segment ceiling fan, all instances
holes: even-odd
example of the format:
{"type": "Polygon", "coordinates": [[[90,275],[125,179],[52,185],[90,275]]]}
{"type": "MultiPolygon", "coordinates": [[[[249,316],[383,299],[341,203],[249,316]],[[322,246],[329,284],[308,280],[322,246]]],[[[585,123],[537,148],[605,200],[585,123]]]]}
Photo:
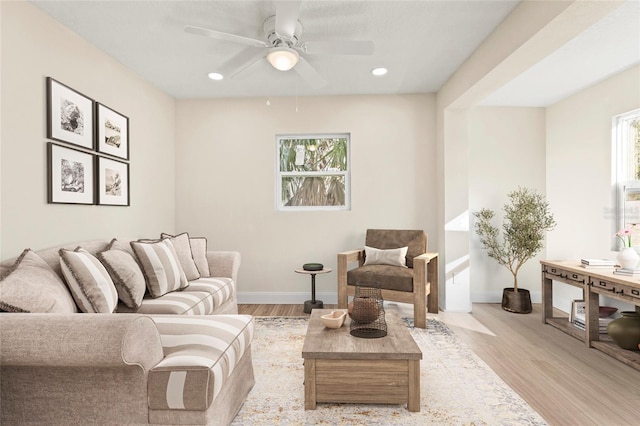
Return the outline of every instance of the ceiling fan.
{"type": "Polygon", "coordinates": [[[298,19],[302,1],[278,1],[276,5],[276,14],[267,18],[263,25],[266,40],[260,40],[243,36],[190,25],[185,26],[184,31],[193,34],[241,44],[262,49],[261,51],[250,55],[250,58],[232,71],[229,78],[232,78],[255,63],[265,58],[275,68],[281,71],[287,71],[293,69],[306,81],[313,87],[320,87],[327,83],[302,55],[330,54],[347,55],[373,55],[374,47],[373,41],[338,40],[328,41],[299,41],[304,29],[298,19]]]}

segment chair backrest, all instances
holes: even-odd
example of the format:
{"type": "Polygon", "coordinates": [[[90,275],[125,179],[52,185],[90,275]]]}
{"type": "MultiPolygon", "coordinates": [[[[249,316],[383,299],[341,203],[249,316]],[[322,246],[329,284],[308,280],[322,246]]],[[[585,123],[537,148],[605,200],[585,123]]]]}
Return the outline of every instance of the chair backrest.
{"type": "Polygon", "coordinates": [[[408,246],[406,258],[408,267],[413,268],[413,258],[427,252],[428,242],[428,235],[422,230],[407,230],[385,229],[368,229],[366,233],[365,245],[379,249],[393,249],[408,246]]]}

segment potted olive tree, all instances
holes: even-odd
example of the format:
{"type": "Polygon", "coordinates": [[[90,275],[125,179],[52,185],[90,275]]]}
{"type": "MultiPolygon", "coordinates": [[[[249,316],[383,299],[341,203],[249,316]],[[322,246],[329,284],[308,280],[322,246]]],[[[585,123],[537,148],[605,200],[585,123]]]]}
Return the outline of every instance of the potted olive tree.
{"type": "Polygon", "coordinates": [[[488,256],[494,259],[501,265],[505,266],[513,274],[513,287],[503,288],[502,308],[507,311],[521,313],[530,313],[532,309],[529,290],[518,288],[518,273],[523,264],[536,255],[543,247],[545,232],[554,228],[556,223],[543,196],[530,189],[520,187],[508,194],[509,201],[504,205],[504,217],[502,227],[502,239],[499,238],[500,230],[490,222],[495,215],[494,211],[484,208],[472,214],[476,217],[475,232],[479,237],[483,248],[487,250],[488,256]]]}

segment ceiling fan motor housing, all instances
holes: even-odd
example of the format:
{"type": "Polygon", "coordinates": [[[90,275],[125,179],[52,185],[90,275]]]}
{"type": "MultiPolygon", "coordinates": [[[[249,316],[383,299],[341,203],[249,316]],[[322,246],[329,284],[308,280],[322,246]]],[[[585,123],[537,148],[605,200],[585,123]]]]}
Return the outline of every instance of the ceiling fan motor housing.
{"type": "Polygon", "coordinates": [[[274,15],[267,18],[264,22],[263,28],[269,44],[273,47],[278,47],[284,44],[288,47],[293,47],[297,45],[303,30],[302,24],[298,21],[296,21],[296,25],[294,33],[291,38],[281,35],[276,32],[276,16],[274,15]]]}

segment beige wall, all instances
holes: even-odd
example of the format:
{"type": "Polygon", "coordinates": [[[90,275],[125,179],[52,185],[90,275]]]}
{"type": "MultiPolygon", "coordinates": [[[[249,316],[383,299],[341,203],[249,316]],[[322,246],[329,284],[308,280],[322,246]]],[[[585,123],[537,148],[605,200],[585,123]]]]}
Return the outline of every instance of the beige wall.
{"type": "MultiPolygon", "coordinates": [[[[605,257],[614,258],[617,253],[612,251],[613,235],[616,231],[615,212],[615,201],[613,196],[611,151],[612,147],[612,117],[640,107],[640,66],[636,66],[594,86],[547,108],[547,154],[546,158],[547,180],[547,195],[555,213],[558,224],[557,229],[547,235],[547,257],[554,259],[579,259],[583,257],[605,257]]],[[[557,285],[553,302],[566,312],[569,308],[571,299],[582,297],[579,293],[566,286],[557,285]]]]}
{"type": "Polygon", "coordinates": [[[356,96],[271,99],[271,106],[267,106],[265,99],[238,99],[178,101],[176,109],[177,149],[177,230],[208,236],[211,248],[239,250],[243,257],[239,281],[240,300],[261,301],[298,301],[309,298],[310,277],[293,273],[306,262],[320,262],[335,270],[330,274],[317,277],[317,290],[325,302],[336,299],[336,252],[363,246],[365,229],[378,227],[425,229],[430,235],[430,248],[437,251],[435,189],[435,99],[433,95],[410,95],[406,96],[356,96]],[[331,133],[348,131],[351,135],[351,210],[328,212],[275,212],[275,170],[276,158],[275,135],[295,133],[331,133]]]}
{"type": "MultiPolygon", "coordinates": [[[[469,202],[470,214],[485,207],[496,211],[495,225],[501,228],[504,203],[508,201],[507,194],[520,186],[533,189],[542,194],[545,194],[545,108],[476,107],[470,110],[469,117],[469,202]]],[[[471,289],[471,297],[474,302],[500,303],[503,289],[513,285],[513,276],[506,268],[487,256],[486,251],[481,246],[479,240],[472,227],[470,234],[470,274],[473,278],[471,289]]],[[[538,261],[545,257],[544,251],[524,264],[518,275],[519,287],[530,290],[533,303],[541,302],[540,266],[538,261]]],[[[472,224],[476,220],[472,216],[472,224]]],[[[552,208],[553,214],[557,210],[552,208]]]]}
{"type": "Polygon", "coordinates": [[[4,259],[16,256],[26,247],[37,249],[61,243],[94,238],[110,238],[114,236],[154,236],[163,231],[173,232],[175,221],[174,100],[150,85],[113,59],[26,2],[0,2],[2,23],[1,116],[1,191],[0,254],[4,259]],[[47,204],[45,79],[48,75],[127,116],[130,120],[131,207],[123,207],[47,204]]]}

